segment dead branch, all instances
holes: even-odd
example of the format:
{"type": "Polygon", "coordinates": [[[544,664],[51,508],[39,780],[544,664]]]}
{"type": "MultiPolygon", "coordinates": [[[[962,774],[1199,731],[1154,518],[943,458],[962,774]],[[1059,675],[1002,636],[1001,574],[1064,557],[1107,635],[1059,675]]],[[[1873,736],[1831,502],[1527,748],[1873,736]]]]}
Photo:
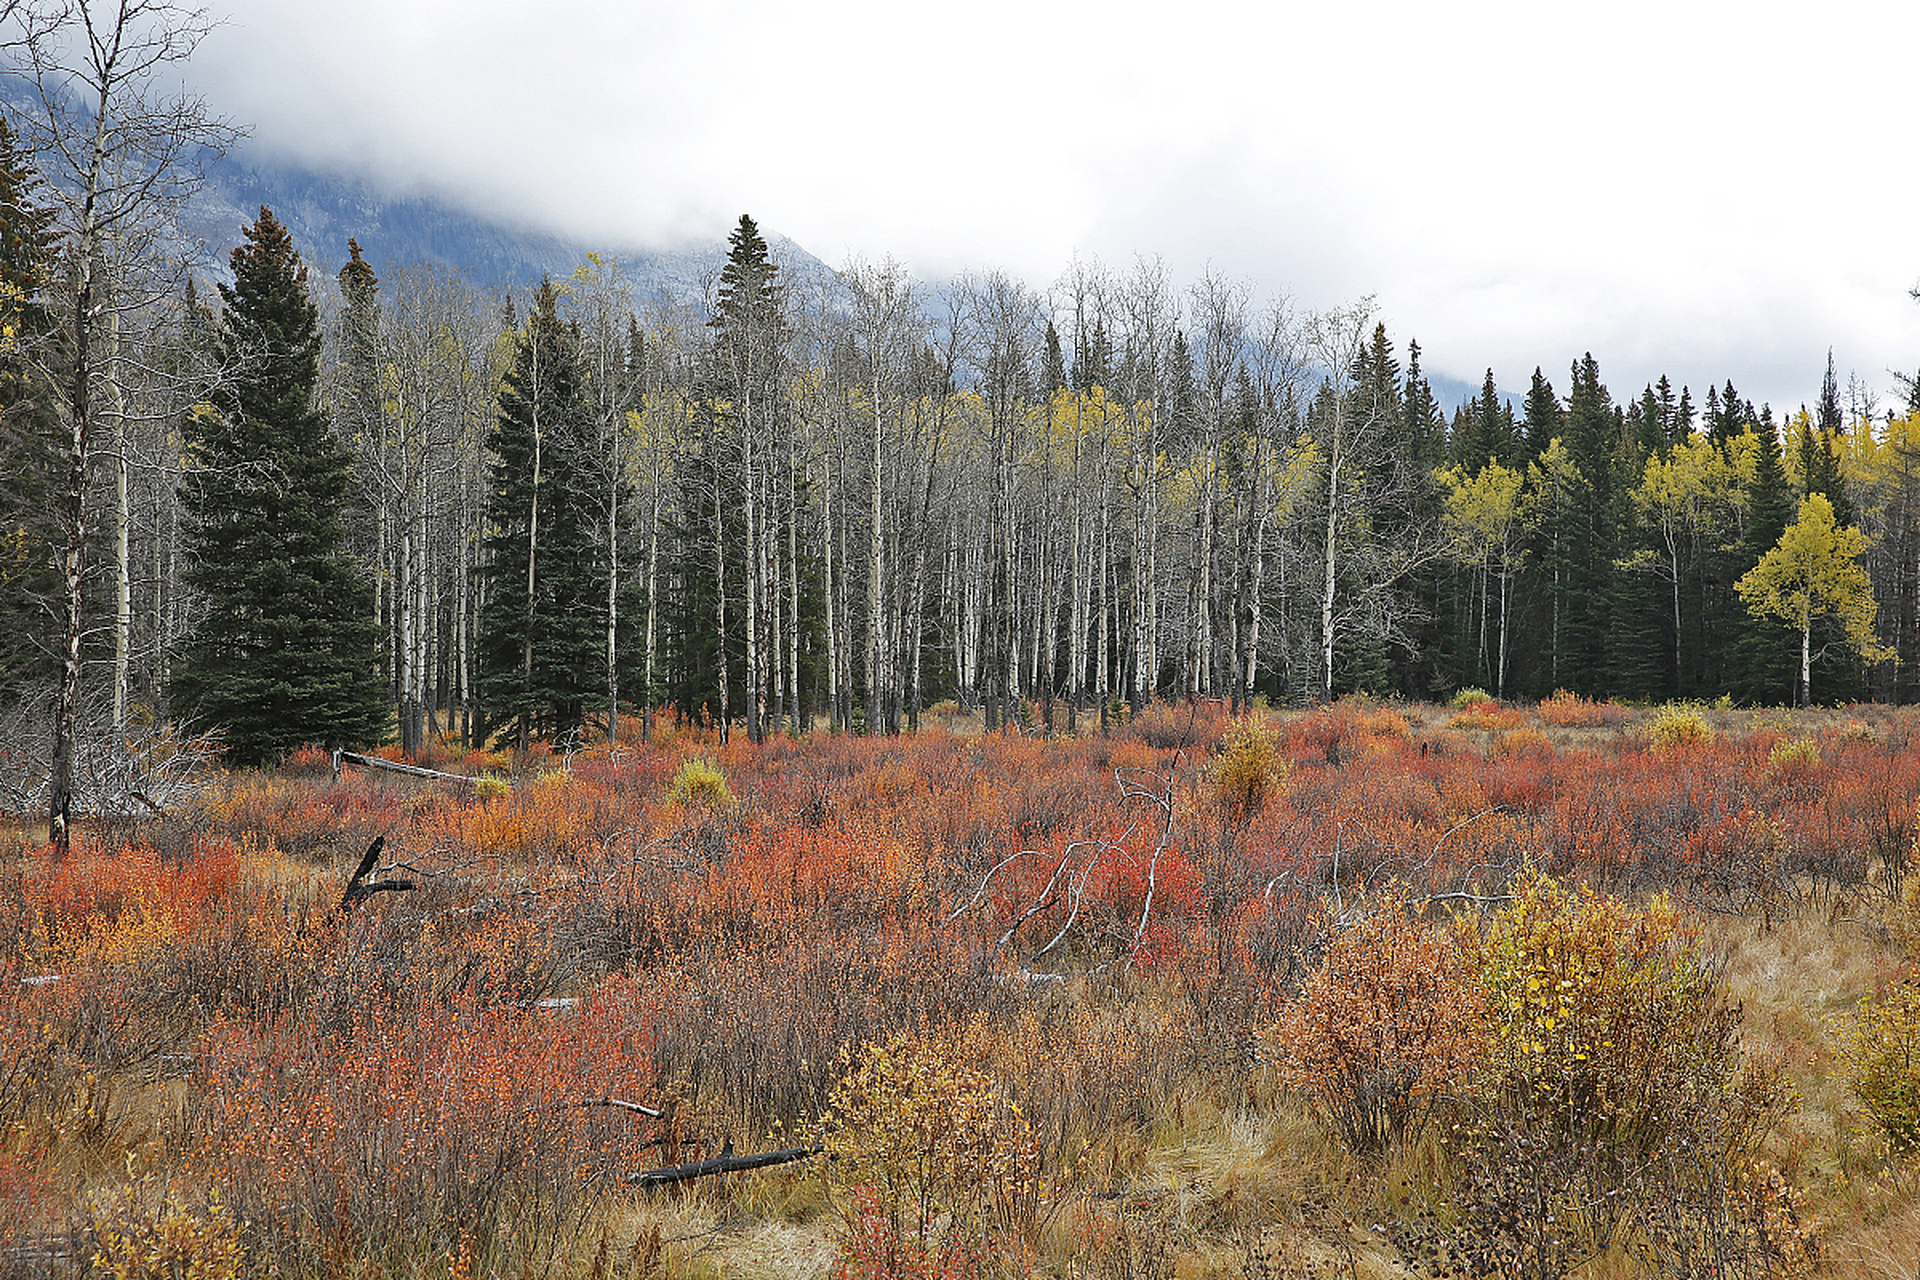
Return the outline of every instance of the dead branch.
{"type": "Polygon", "coordinates": [[[418,766],[336,749],[334,753],[333,771],[334,779],[339,780],[342,764],[352,764],[364,767],[468,785],[477,785],[480,779],[472,776],[449,773],[418,766]]]}
{"type": "Polygon", "coordinates": [[[705,1177],[755,1169],[800,1161],[821,1154],[823,1149],[820,1145],[785,1149],[751,1156],[723,1155],[710,1159],[627,1175],[627,1181],[642,1188],[649,1189],[705,1177]]]}
{"type": "Polygon", "coordinates": [[[386,891],[411,891],[417,886],[411,880],[391,879],[369,882],[364,878],[375,869],[384,841],[384,833],[374,838],[348,883],[333,913],[336,917],[342,915],[356,903],[374,893],[386,891]]]}
{"type": "Polygon", "coordinates": [[[641,1104],[611,1097],[603,1097],[568,1101],[555,1104],[558,1108],[573,1107],[605,1107],[622,1110],[652,1118],[665,1118],[667,1113],[641,1104]]]}

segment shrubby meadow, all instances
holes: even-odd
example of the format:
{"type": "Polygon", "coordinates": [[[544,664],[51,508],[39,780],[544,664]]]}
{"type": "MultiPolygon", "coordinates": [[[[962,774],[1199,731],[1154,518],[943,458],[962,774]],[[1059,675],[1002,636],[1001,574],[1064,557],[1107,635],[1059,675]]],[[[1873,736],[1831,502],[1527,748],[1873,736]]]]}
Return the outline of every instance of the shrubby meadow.
{"type": "Polygon", "coordinates": [[[204,772],[164,816],[82,826],[63,860],[21,821],[0,850],[0,1273],[116,1277],[1385,1277],[1912,1277],[1920,1249],[1920,880],[1910,875],[1920,806],[1920,714],[1901,707],[1745,712],[1698,705],[1634,708],[1561,695],[1527,707],[1467,695],[1448,706],[1351,700],[1289,713],[1156,703],[1103,736],[1044,739],[938,707],[917,736],[734,740],[663,719],[651,739],[569,752],[424,751],[446,780],[346,767],[313,748],[260,771],[204,772]],[[351,894],[348,879],[377,836],[376,866],[351,894]]]}

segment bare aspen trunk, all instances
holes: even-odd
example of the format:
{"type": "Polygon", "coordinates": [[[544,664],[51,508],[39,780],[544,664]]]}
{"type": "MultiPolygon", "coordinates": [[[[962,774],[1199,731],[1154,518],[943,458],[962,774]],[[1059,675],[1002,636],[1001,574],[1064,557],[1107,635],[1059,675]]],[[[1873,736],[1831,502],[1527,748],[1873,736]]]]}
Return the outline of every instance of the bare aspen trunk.
{"type": "Polygon", "coordinates": [[[790,453],[787,471],[787,548],[789,602],[787,644],[789,677],[788,686],[792,700],[791,731],[797,736],[803,731],[799,647],[801,592],[797,553],[797,528],[799,516],[795,462],[790,453]]]}
{"type": "MultiPolygon", "coordinates": [[[[530,745],[531,694],[533,686],[533,641],[536,617],[536,560],[538,544],[539,497],[542,482],[543,440],[540,407],[544,395],[537,383],[530,401],[534,443],[534,464],[529,506],[525,623],[522,660],[523,664],[522,708],[518,720],[517,742],[519,751],[524,753],[530,745]]],[[[531,365],[538,377],[539,362],[536,356],[531,365]]]]}
{"type": "Polygon", "coordinates": [[[1100,515],[1099,590],[1098,613],[1099,617],[1098,654],[1098,668],[1096,680],[1100,731],[1103,737],[1108,733],[1111,690],[1109,679],[1111,660],[1112,603],[1109,592],[1108,567],[1112,564],[1111,531],[1111,487],[1103,465],[1100,515]]]}
{"type": "Polygon", "coordinates": [[[1274,499],[1263,447],[1255,453],[1262,477],[1255,490],[1259,516],[1254,524],[1251,554],[1247,577],[1243,659],[1241,664],[1242,694],[1242,710],[1250,710],[1257,678],[1262,615],[1261,604],[1265,564],[1265,534],[1274,499]]]}
{"type": "Polygon", "coordinates": [[[620,687],[618,667],[618,595],[621,569],[620,552],[620,483],[621,477],[620,444],[624,423],[617,419],[612,425],[613,434],[607,502],[608,510],[607,522],[609,557],[605,643],[606,673],[608,693],[606,735],[609,746],[618,742],[620,687]]]}
{"type": "Polygon", "coordinates": [[[658,471],[653,476],[653,500],[650,524],[646,574],[646,592],[647,606],[643,658],[644,679],[641,694],[642,742],[651,742],[654,712],[653,695],[657,641],[660,543],[659,530],[661,499],[658,471]]]}
{"type": "MultiPolygon", "coordinates": [[[[743,547],[746,573],[744,611],[745,675],[747,686],[745,693],[748,741],[761,742],[764,704],[761,639],[760,635],[762,576],[757,477],[753,456],[754,448],[750,428],[743,438],[744,492],[744,522],[743,547]]],[[[747,423],[751,422],[751,396],[749,392],[747,423]]]]}
{"type": "Polygon", "coordinates": [[[722,746],[728,742],[730,713],[729,700],[728,645],[726,619],[726,570],[722,511],[719,499],[720,488],[716,465],[714,484],[715,502],[713,519],[716,593],[715,616],[718,649],[717,654],[718,733],[722,746]]]}
{"type": "Polygon", "coordinates": [[[883,621],[881,613],[882,597],[883,514],[882,505],[883,429],[881,406],[880,354],[877,349],[871,353],[873,364],[874,425],[872,439],[869,552],[868,563],[867,719],[867,733],[880,733],[883,674],[881,670],[883,621]]]}
{"type": "Polygon", "coordinates": [[[830,458],[823,460],[824,482],[822,486],[824,537],[823,587],[828,673],[827,698],[829,731],[845,729],[840,717],[841,692],[846,677],[840,659],[840,614],[837,607],[837,586],[839,573],[835,551],[835,487],[830,458]]]}
{"type": "Polygon", "coordinates": [[[1339,468],[1336,454],[1329,471],[1327,508],[1324,521],[1323,578],[1320,603],[1321,656],[1319,686],[1320,702],[1331,702],[1335,639],[1334,607],[1336,582],[1335,578],[1339,506],[1338,502],[1339,468]]]}

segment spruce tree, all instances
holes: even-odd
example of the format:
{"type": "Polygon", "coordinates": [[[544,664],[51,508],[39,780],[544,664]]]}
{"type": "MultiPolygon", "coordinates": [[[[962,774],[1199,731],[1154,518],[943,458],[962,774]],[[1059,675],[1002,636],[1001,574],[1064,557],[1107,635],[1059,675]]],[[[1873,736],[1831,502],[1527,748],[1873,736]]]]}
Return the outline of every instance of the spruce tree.
{"type": "Polygon", "coordinates": [[[1614,632],[1620,604],[1615,563],[1620,530],[1626,525],[1621,506],[1625,495],[1617,477],[1619,423],[1608,392],[1600,380],[1597,360],[1589,353],[1573,364],[1565,424],[1567,449],[1580,477],[1564,544],[1570,558],[1560,587],[1564,590],[1561,665],[1569,687],[1586,694],[1613,691],[1614,632]]]}
{"type": "Polygon", "coordinates": [[[1552,441],[1564,433],[1564,413],[1556,394],[1540,368],[1536,366],[1524,404],[1521,429],[1524,441],[1527,460],[1531,461],[1538,458],[1552,441]]]}
{"type": "MultiPolygon", "coordinates": [[[[1759,446],[1754,476],[1746,486],[1747,514],[1731,581],[1737,581],[1772,549],[1794,518],[1796,501],[1785,471],[1782,447],[1770,421],[1757,430],[1759,446]]],[[[1729,693],[1747,704],[1778,702],[1790,684],[1795,656],[1791,638],[1773,621],[1754,617],[1742,607],[1735,616],[1734,661],[1730,664],[1729,693]]]]}
{"type": "Polygon", "coordinates": [[[186,580],[201,596],[202,618],[185,642],[173,683],[174,698],[190,715],[223,730],[230,763],[256,766],[303,742],[340,746],[384,738],[388,724],[377,676],[377,635],[368,580],[343,551],[346,512],[354,495],[349,454],[315,400],[321,338],[305,270],[284,227],[265,206],[230,259],[235,283],[220,288],[225,307],[215,349],[232,376],[186,425],[192,466],[184,495],[192,566],[186,580]]]}
{"type": "Polygon", "coordinates": [[[1441,464],[1445,456],[1445,421],[1431,386],[1420,367],[1421,350],[1417,340],[1409,340],[1403,404],[1408,437],[1418,463],[1429,471],[1441,464]]]}
{"type": "Polygon", "coordinates": [[[1469,474],[1476,474],[1491,462],[1510,467],[1518,460],[1519,450],[1512,407],[1499,397],[1493,370],[1488,368],[1479,394],[1470,401],[1464,413],[1460,431],[1456,436],[1454,462],[1469,474]]]}
{"type": "Polygon", "coordinates": [[[1049,319],[1045,332],[1045,376],[1046,391],[1049,396],[1056,390],[1067,387],[1069,379],[1062,345],[1055,325],[1049,319]]]}
{"type": "Polygon", "coordinates": [[[556,291],[543,279],[528,320],[516,335],[514,361],[501,386],[495,423],[487,439],[490,485],[482,571],[485,582],[477,644],[476,690],[480,704],[482,739],[510,731],[522,751],[537,737],[557,739],[584,726],[587,702],[603,688],[608,565],[596,498],[607,464],[607,448],[586,405],[578,337],[556,314],[556,291]]]}
{"type": "Polygon", "coordinates": [[[56,599],[60,591],[47,516],[56,487],[59,422],[46,381],[54,325],[44,298],[52,250],[51,211],[40,203],[42,183],[29,153],[19,145],[5,117],[0,114],[0,694],[15,694],[24,682],[53,676],[54,639],[48,632],[45,602],[56,599]]]}

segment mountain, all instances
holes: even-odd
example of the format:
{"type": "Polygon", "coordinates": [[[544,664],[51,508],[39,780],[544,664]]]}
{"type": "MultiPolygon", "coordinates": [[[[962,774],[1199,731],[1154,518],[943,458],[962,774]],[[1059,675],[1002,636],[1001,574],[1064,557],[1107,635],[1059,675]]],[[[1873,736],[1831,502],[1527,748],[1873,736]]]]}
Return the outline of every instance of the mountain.
{"type": "MultiPolygon", "coordinates": [[[[382,275],[421,264],[456,271],[478,288],[524,292],[545,275],[561,279],[593,253],[618,263],[641,300],[660,292],[683,298],[699,297],[726,261],[727,247],[722,239],[673,252],[578,242],[547,230],[491,219],[443,198],[388,196],[367,182],[314,172],[287,164],[256,160],[240,152],[208,160],[206,184],[184,216],[187,232],[205,246],[208,274],[222,278],[229,252],[264,204],[272,208],[317,276],[330,277],[348,259],[347,239],[357,239],[368,262],[382,275]]],[[[829,267],[786,237],[764,230],[773,259],[790,279],[832,274],[829,267]]]]}
{"type": "MultiPolygon", "coordinates": [[[[459,272],[477,289],[527,291],[543,276],[566,277],[593,252],[620,265],[638,301],[662,292],[681,298],[698,298],[718,275],[728,253],[724,238],[668,252],[632,245],[582,243],[541,228],[491,218],[448,198],[392,195],[363,180],[310,170],[251,151],[244,142],[225,155],[208,153],[202,158],[206,184],[179,217],[189,258],[198,258],[206,279],[228,279],[227,258],[264,203],[286,227],[315,276],[330,278],[348,259],[347,239],[357,239],[367,260],[381,275],[422,264],[459,272]]],[[[831,268],[786,237],[762,227],[772,257],[789,280],[800,281],[833,275],[831,268]]],[[[0,113],[27,120],[42,109],[30,80],[0,69],[0,113]]]]}

